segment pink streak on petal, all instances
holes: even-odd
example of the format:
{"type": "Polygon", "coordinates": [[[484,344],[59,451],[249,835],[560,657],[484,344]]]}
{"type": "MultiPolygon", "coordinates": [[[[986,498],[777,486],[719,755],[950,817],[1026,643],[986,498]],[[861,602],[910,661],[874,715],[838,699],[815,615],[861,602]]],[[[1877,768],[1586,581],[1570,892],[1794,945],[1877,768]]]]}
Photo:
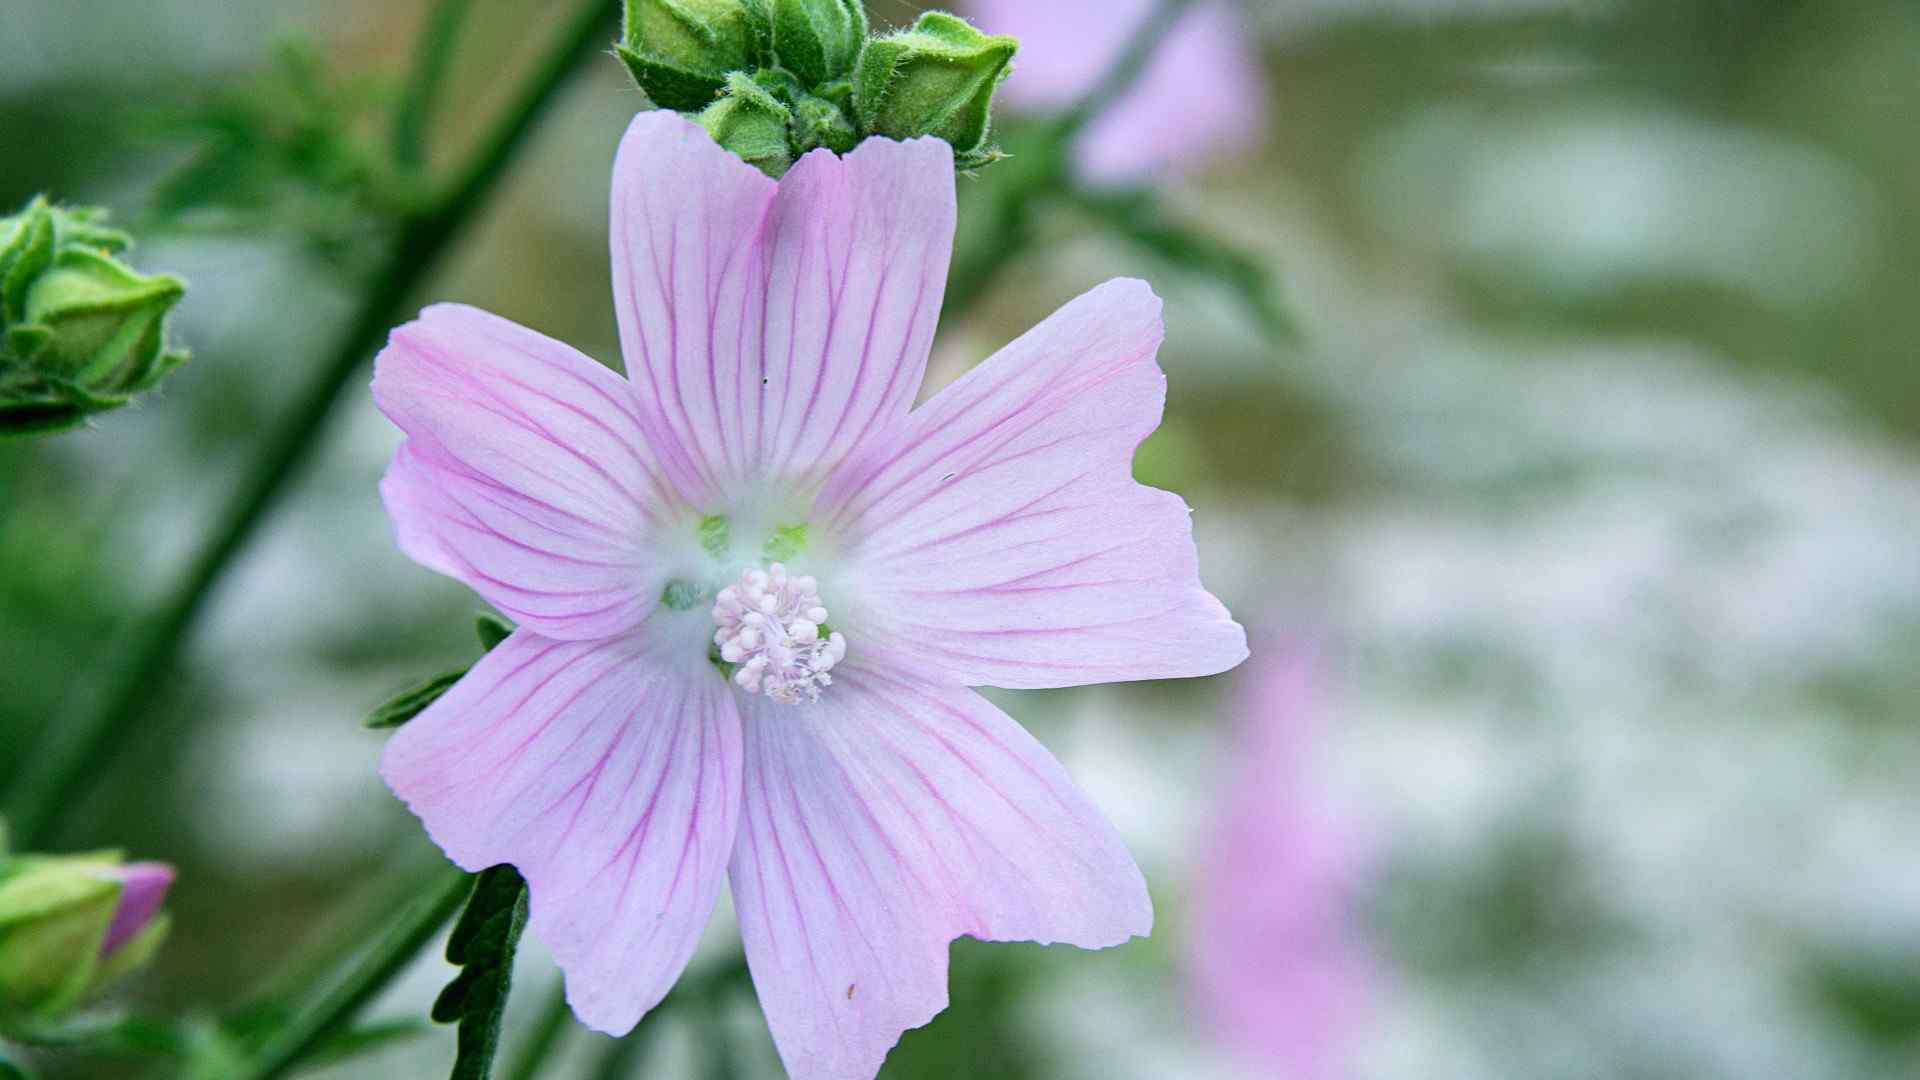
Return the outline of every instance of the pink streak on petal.
{"type": "Polygon", "coordinates": [[[804,158],[777,184],[719,147],[697,124],[664,110],[635,117],[615,162],[611,215],[615,300],[628,370],[639,395],[656,406],[698,488],[709,499],[738,491],[742,482],[815,482],[864,438],[885,435],[903,422],[924,372],[940,307],[954,231],[955,202],[950,147],[937,140],[869,140],[844,158],[820,150],[804,158]]]}
{"type": "Polygon", "coordinates": [[[161,907],[176,877],[174,867],[156,862],[140,862],[120,865],[111,869],[110,875],[121,882],[122,891],[101,946],[100,955],[104,957],[116,951],[148,926],[161,907]]]}
{"type": "MultiPolygon", "coordinates": [[[[1099,183],[1124,183],[1184,171],[1212,156],[1235,152],[1255,142],[1264,126],[1267,95],[1246,21],[1230,4],[1215,0],[1198,4],[1172,31],[1132,92],[1113,106],[1084,133],[1076,150],[1082,175],[1099,183]]],[[[984,29],[1021,38],[1021,51],[1001,98],[1015,109],[1052,110],[1068,106],[1089,90],[1120,54],[1131,34],[1148,16],[1154,0],[971,0],[968,6],[984,29]]]]}
{"type": "Polygon", "coordinates": [[[746,721],[745,807],[730,876],[750,968],[778,1048],[793,1080],[871,1080],[903,1031],[926,1023],[946,1006],[948,943],[955,937],[1068,943],[1089,948],[1108,947],[1150,932],[1153,912],[1143,879],[1114,830],[1072,783],[1056,760],[1012,720],[972,691],[905,678],[872,659],[834,670],[835,684],[817,706],[750,705],[746,721]]]}
{"type": "Polygon", "coordinates": [[[715,904],[738,821],[741,758],[740,723],[734,697],[702,656],[689,661],[654,651],[635,638],[580,644],[544,639],[522,629],[489,653],[446,696],[395,734],[383,757],[382,774],[452,860],[470,871],[511,862],[530,884],[530,930],[550,947],[566,976],[568,1000],[582,1023],[609,1034],[624,1034],[665,995],[690,958],[715,904]]]}
{"type": "Polygon", "coordinates": [[[555,638],[588,640],[633,628],[652,610],[660,586],[642,546],[664,497],[632,390],[618,376],[563,344],[473,308],[438,304],[396,331],[377,361],[373,390],[378,406],[407,436],[381,487],[402,550],[422,564],[463,581],[516,621],[555,638]]]}
{"type": "Polygon", "coordinates": [[[1113,281],[1073,302],[919,408],[877,469],[857,460],[834,476],[821,498],[823,512],[850,541],[847,559],[859,584],[845,615],[836,618],[853,640],[880,643],[963,684],[1028,688],[1215,674],[1246,657],[1244,632],[1200,583],[1189,510],[1178,496],[1134,483],[1131,473],[1132,452],[1160,421],[1166,381],[1154,358],[1162,336],[1159,300],[1142,281],[1113,281]]]}
{"type": "Polygon", "coordinates": [[[1350,835],[1329,818],[1310,792],[1307,762],[1318,738],[1312,654],[1296,651],[1263,654],[1248,671],[1235,734],[1232,777],[1220,820],[1203,863],[1189,965],[1196,1006],[1222,1042],[1266,1075],[1315,1080],[1336,1078],[1365,999],[1368,963],[1352,919],[1360,859],[1350,835]]]}

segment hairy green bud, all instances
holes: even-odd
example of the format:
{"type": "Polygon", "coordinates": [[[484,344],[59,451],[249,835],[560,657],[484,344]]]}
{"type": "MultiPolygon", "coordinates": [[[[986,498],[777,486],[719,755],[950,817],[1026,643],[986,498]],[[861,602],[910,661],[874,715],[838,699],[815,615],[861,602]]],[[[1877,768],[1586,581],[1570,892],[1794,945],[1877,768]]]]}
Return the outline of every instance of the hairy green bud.
{"type": "Polygon", "coordinates": [[[953,145],[956,165],[963,169],[977,168],[1000,157],[990,142],[992,100],[1000,82],[1008,73],[1019,43],[1013,37],[986,35],[959,17],[940,12],[927,12],[906,30],[871,40],[862,53],[853,82],[853,107],[863,132],[903,139],[931,134],[953,145]]]}
{"type": "Polygon", "coordinates": [[[773,31],[774,51],[780,65],[795,75],[809,89],[831,81],[847,77],[852,71],[869,33],[863,0],[773,0],[773,31]]]}
{"type": "Polygon", "coordinates": [[[859,132],[843,107],[827,99],[809,94],[799,98],[792,106],[791,141],[796,156],[823,147],[842,155],[852,150],[860,140],[859,132]]]}
{"type": "Polygon", "coordinates": [[[117,853],[68,856],[21,856],[0,860],[0,1028],[20,1028],[55,1019],[150,960],[167,933],[168,919],[159,909],[173,878],[172,868],[150,863],[123,865],[117,853]]]}
{"type": "Polygon", "coordinates": [[[188,356],[165,348],[165,318],[184,293],[183,283],[167,275],[142,275],[115,257],[130,245],[128,236],[103,225],[104,212],[86,208],[65,209],[37,199],[18,215],[0,220],[0,435],[52,430],[76,424],[88,414],[117,407],[154,385],[188,356]]]}
{"type": "Polygon", "coordinates": [[[764,0],[626,0],[622,39],[615,50],[643,91],[656,105],[682,112],[697,112],[709,106],[725,90],[730,73],[755,70],[771,59],[772,21],[764,0]]]}
{"type": "Polygon", "coordinates": [[[728,77],[724,96],[701,112],[696,119],[719,144],[770,176],[778,178],[792,165],[793,157],[789,141],[789,128],[793,112],[762,84],[742,73],[736,73],[728,77]]]}

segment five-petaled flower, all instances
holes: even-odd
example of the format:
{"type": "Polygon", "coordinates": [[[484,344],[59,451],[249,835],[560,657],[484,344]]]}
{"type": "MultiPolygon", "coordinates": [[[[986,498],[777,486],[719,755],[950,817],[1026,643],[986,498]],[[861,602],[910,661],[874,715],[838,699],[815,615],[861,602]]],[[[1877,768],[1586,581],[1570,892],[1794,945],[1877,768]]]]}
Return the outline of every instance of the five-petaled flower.
{"type": "Polygon", "coordinates": [[[1130,458],[1163,409],[1159,303],[1141,282],[1117,281],[1080,298],[916,410],[954,236],[951,148],[938,140],[871,140],[844,158],[816,150],[777,183],[719,148],[694,124],[665,111],[635,118],[613,168],[611,251],[626,379],[566,346],[476,309],[438,305],[396,332],[377,363],[376,402],[407,435],[381,488],[403,549],[418,562],[465,582],[521,626],[442,699],[391,739],[382,773],[452,859],[470,869],[512,862],[531,884],[531,930],[553,949],[577,1016],[600,1031],[626,1032],[669,991],[729,880],[753,978],[783,1060],[799,1080],[870,1079],[903,1030],[926,1023],[945,1006],[948,943],[958,935],[1106,947],[1149,932],[1153,915],[1142,877],[1115,832],[1035,739],[969,686],[1026,688],[1214,674],[1245,658],[1244,632],[1200,585],[1187,506],[1130,478],[1130,458]]]}

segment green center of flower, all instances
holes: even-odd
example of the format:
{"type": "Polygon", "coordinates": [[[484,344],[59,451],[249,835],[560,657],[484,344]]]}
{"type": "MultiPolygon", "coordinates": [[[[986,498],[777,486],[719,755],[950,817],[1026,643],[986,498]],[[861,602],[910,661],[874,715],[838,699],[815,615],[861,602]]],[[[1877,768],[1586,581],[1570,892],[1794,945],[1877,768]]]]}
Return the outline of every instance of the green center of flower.
{"type": "Polygon", "coordinates": [[[720,514],[700,517],[692,532],[707,569],[698,575],[669,579],[660,595],[662,606],[676,613],[708,608],[713,621],[710,658],[738,688],[783,704],[811,703],[832,680],[830,672],[848,652],[845,637],[827,626],[828,611],[820,595],[818,579],[789,569],[791,560],[808,552],[809,528],[803,523],[738,528],[736,520],[720,514]],[[737,551],[735,541],[756,537],[760,543],[737,551]]]}

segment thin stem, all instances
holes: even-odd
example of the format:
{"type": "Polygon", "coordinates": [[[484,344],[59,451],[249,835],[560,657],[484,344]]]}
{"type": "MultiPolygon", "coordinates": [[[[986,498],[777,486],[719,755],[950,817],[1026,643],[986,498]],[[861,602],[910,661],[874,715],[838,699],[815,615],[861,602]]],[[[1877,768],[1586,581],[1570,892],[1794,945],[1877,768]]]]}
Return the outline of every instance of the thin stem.
{"type": "Polygon", "coordinates": [[[1121,53],[1090,89],[1071,107],[1055,121],[1054,139],[1061,144],[1069,141],[1114,103],[1130,92],[1142,77],[1164,38],[1196,0],[1161,0],[1149,16],[1131,35],[1121,53]]]}
{"type": "Polygon", "coordinates": [[[507,1080],[536,1080],[565,1030],[570,1013],[563,982],[554,987],[524,1045],[514,1059],[513,1065],[506,1075],[507,1080]]]}
{"type": "Polygon", "coordinates": [[[225,509],[213,536],[164,608],[148,623],[97,712],[50,726],[43,736],[42,767],[24,778],[11,806],[17,841],[24,846],[42,843],[55,809],[72,804],[98,776],[97,764],[122,742],[165,682],[218,582],[290,486],[288,482],[312,454],[342,393],[391,326],[399,308],[433,269],[504,175],[507,165],[566,80],[604,38],[610,11],[604,0],[586,0],[512,108],[441,199],[405,224],[336,350],[282,424],[278,425],[225,509]]]}
{"type": "Polygon", "coordinates": [[[426,27],[419,38],[409,80],[398,103],[394,119],[392,154],[397,164],[407,172],[419,172],[427,157],[426,137],[454,51],[454,45],[472,7],[471,0],[440,0],[430,15],[426,27]]]}
{"type": "Polygon", "coordinates": [[[408,907],[383,937],[336,986],[280,1031],[242,1070],[236,1080],[270,1080],[280,1077],[346,1027],[396,976],[408,967],[466,901],[473,887],[470,874],[450,870],[436,890],[408,907]]]}
{"type": "Polygon", "coordinates": [[[1011,172],[991,206],[982,238],[955,260],[943,308],[948,318],[962,318],[971,311],[1001,271],[1030,248],[1034,239],[1032,220],[1036,203],[1053,191],[1073,188],[1071,153],[1075,137],[1138,83],[1164,37],[1196,0],[1161,0],[1146,20],[1135,30],[1117,58],[1090,89],[1042,130],[1036,147],[999,168],[1011,172]]]}

